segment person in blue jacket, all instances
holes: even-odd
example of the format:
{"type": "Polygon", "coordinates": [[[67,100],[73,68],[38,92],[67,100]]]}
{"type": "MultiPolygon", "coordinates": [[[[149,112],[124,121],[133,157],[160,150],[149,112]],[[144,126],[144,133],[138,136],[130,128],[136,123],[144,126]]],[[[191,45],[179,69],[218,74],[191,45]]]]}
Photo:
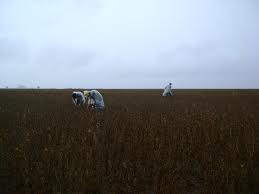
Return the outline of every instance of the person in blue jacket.
{"type": "Polygon", "coordinates": [[[172,83],[169,83],[165,88],[163,93],[162,96],[173,96],[172,90],[171,85],[172,87],[172,83]]]}
{"type": "Polygon", "coordinates": [[[96,91],[98,90],[94,90],[88,91],[87,90],[83,92],[87,102],[88,107],[100,110],[104,110],[105,106],[104,102],[103,97],[100,92],[96,91]]]}
{"type": "Polygon", "coordinates": [[[78,107],[81,106],[85,105],[86,101],[85,97],[82,92],[78,91],[74,91],[72,94],[72,101],[74,105],[78,107]]]}

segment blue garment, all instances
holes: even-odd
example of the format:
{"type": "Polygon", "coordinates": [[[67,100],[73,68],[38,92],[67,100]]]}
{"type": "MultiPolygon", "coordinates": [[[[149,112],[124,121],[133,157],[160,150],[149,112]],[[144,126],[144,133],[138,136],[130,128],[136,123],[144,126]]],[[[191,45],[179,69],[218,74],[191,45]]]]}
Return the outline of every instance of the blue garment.
{"type": "Polygon", "coordinates": [[[172,96],[173,94],[171,88],[171,84],[168,84],[165,88],[163,93],[162,96],[172,96]]]}
{"type": "Polygon", "coordinates": [[[84,105],[86,101],[84,96],[82,92],[78,91],[74,91],[72,94],[72,99],[73,103],[77,106],[83,106],[84,105]]]}
{"type": "Polygon", "coordinates": [[[96,90],[91,90],[89,93],[90,98],[91,98],[93,99],[95,104],[95,108],[98,109],[103,110],[105,106],[104,103],[102,95],[96,90]]]}

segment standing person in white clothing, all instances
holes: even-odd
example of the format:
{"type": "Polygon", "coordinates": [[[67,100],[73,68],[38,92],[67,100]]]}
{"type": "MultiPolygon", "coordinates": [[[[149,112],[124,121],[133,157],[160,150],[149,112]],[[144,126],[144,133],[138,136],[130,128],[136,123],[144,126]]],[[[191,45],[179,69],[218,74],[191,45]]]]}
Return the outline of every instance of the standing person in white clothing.
{"type": "Polygon", "coordinates": [[[101,94],[96,90],[93,90],[89,91],[84,91],[84,95],[86,99],[88,106],[89,107],[101,110],[104,110],[105,107],[103,98],[101,94]]]}
{"type": "Polygon", "coordinates": [[[162,96],[173,96],[172,89],[171,90],[172,83],[169,83],[165,88],[163,93],[162,96]]]}
{"type": "Polygon", "coordinates": [[[74,91],[72,94],[72,101],[75,106],[83,106],[86,102],[86,100],[82,92],[78,91],[74,91]]]}

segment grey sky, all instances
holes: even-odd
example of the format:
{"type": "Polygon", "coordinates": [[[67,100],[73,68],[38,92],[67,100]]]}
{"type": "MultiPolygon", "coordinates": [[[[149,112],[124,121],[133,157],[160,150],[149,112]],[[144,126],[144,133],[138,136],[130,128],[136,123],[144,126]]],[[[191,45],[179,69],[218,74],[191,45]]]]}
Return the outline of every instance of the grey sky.
{"type": "Polygon", "coordinates": [[[173,86],[177,88],[259,88],[259,4],[257,0],[43,0],[0,0],[0,87],[6,86],[15,87],[20,84],[30,87],[40,86],[45,87],[120,88],[161,88],[169,81],[173,82],[173,86]]]}

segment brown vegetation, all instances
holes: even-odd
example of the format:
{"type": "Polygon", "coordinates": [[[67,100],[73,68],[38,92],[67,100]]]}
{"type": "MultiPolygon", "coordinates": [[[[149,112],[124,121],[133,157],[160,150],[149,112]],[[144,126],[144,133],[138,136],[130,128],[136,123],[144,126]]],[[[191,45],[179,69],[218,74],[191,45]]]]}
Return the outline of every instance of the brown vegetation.
{"type": "Polygon", "coordinates": [[[0,143],[6,160],[1,159],[3,164],[8,170],[8,189],[14,193],[51,193],[55,192],[70,193],[74,192],[87,193],[228,193],[255,193],[257,188],[254,182],[256,177],[254,164],[255,132],[258,127],[256,123],[259,118],[259,91],[218,90],[176,90],[174,97],[161,97],[161,90],[106,90],[102,91],[107,109],[103,112],[98,112],[72,107],[71,90],[1,90],[0,95],[0,143]]]}

